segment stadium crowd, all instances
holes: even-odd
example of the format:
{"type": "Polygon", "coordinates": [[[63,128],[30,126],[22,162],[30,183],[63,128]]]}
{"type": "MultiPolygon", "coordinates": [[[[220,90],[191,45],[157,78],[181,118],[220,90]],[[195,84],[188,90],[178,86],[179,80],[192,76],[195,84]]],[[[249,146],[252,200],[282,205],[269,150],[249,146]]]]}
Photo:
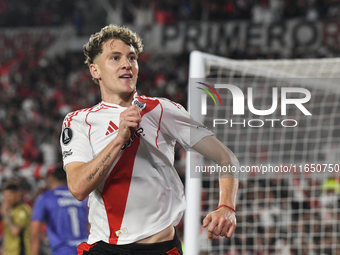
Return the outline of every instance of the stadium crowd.
{"type": "Polygon", "coordinates": [[[7,27],[40,26],[59,26],[69,24],[73,24],[80,29],[84,25],[94,24],[100,26],[102,22],[113,21],[117,24],[135,24],[152,25],[154,21],[159,24],[170,24],[179,21],[191,20],[202,21],[218,21],[247,19],[256,22],[262,21],[267,22],[277,22],[291,18],[305,17],[311,20],[336,20],[340,5],[340,0],[228,0],[204,0],[200,1],[188,0],[173,1],[169,0],[158,1],[154,0],[131,0],[127,1],[119,0],[105,0],[96,2],[76,0],[69,1],[65,0],[52,1],[38,0],[29,1],[21,0],[0,0],[0,27],[7,27]],[[107,14],[107,11],[112,13],[107,14]]]}
{"type": "MultiPolygon", "coordinates": [[[[81,108],[92,106],[101,100],[98,86],[93,83],[81,52],[68,52],[62,56],[52,59],[45,56],[46,45],[32,44],[23,49],[13,47],[8,54],[0,54],[0,188],[8,180],[14,178],[20,180],[24,193],[23,199],[27,204],[32,205],[36,197],[47,188],[44,178],[50,165],[61,160],[59,141],[62,121],[66,113],[81,108]]],[[[100,27],[109,22],[150,26],[154,23],[165,24],[188,20],[203,21],[241,20],[245,19],[257,22],[277,22],[284,19],[302,17],[313,20],[319,19],[336,20],[340,5],[340,0],[262,0],[196,1],[192,0],[168,1],[143,0],[117,1],[107,0],[99,1],[63,0],[55,1],[35,0],[31,1],[19,0],[0,0],[0,28],[19,27],[47,27],[73,25],[81,35],[88,32],[90,25],[100,27]],[[103,6],[111,5],[111,11],[119,11],[119,17],[106,11],[103,6]]],[[[312,201],[297,202],[289,199],[295,191],[288,186],[292,185],[282,180],[275,189],[265,189],[278,184],[274,180],[241,183],[237,218],[240,225],[245,222],[252,227],[236,229],[236,243],[240,246],[256,246],[257,250],[248,249],[248,254],[276,254],[277,249],[286,250],[280,254],[321,254],[320,246],[325,254],[333,254],[327,245],[340,240],[326,234],[339,231],[340,226],[331,220],[340,218],[338,210],[331,210],[335,215],[324,213],[330,204],[322,205],[312,213],[288,215],[281,213],[288,207],[311,209],[312,201]],[[268,209],[270,217],[290,217],[292,224],[283,226],[275,225],[275,219],[265,224],[262,218],[264,214],[253,214],[245,212],[262,212],[268,209]],[[260,234],[250,239],[242,240],[242,233],[251,231],[260,234]],[[246,204],[245,201],[252,201],[251,196],[258,198],[254,204],[246,204]],[[264,244],[270,250],[262,250],[264,244]],[[294,233],[287,238],[286,232],[294,233]],[[297,224],[297,222],[308,222],[308,224],[297,224]],[[325,234],[319,234],[321,228],[325,234]],[[264,201],[270,201],[268,206],[264,201]],[[313,220],[307,219],[314,216],[313,220]]],[[[187,107],[188,60],[190,56],[188,52],[170,56],[162,53],[146,53],[139,57],[140,72],[137,87],[138,93],[150,96],[166,97],[187,107]]],[[[176,151],[176,167],[184,182],[185,151],[178,145],[176,151]]],[[[230,58],[272,58],[272,54],[241,52],[228,52],[230,58]]],[[[338,49],[333,49],[330,56],[339,56],[338,49]]],[[[236,250],[225,254],[246,254],[236,250]]],[[[338,208],[338,200],[334,198],[333,208],[338,208]]],[[[311,183],[320,186],[319,192],[322,193],[321,183],[311,183]]],[[[226,248],[230,240],[225,239],[226,248]]],[[[182,230],[183,222],[178,229],[182,230]]],[[[2,231],[0,226],[0,241],[2,231]]]]}

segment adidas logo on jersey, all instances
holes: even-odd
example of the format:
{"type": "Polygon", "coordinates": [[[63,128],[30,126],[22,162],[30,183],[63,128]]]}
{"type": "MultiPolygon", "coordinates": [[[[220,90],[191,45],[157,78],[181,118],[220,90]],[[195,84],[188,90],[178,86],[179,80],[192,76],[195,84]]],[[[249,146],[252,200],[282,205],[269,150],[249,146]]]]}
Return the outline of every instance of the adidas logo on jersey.
{"type": "Polygon", "coordinates": [[[118,130],[117,124],[116,126],[111,120],[109,123],[108,129],[107,127],[107,131],[105,135],[107,136],[118,130]]]}

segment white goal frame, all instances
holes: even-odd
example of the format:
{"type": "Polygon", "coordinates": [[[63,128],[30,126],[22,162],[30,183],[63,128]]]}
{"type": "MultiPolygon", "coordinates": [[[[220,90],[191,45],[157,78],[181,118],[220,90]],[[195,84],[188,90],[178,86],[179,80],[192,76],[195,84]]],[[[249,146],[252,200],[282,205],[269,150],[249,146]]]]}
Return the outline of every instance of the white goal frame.
{"type": "MultiPolygon", "coordinates": [[[[200,214],[196,212],[200,212],[201,188],[201,178],[190,178],[190,164],[194,162],[195,159],[203,161],[202,156],[196,153],[191,151],[187,151],[186,161],[186,165],[185,192],[186,196],[187,206],[184,217],[184,247],[186,255],[199,255],[199,230],[200,214]],[[197,154],[196,159],[194,154],[197,154]]],[[[202,60],[204,54],[197,51],[195,51],[190,54],[189,78],[204,78],[205,70],[204,64],[202,60]]],[[[190,103],[193,98],[198,98],[199,94],[195,95],[191,95],[188,92],[188,110],[192,117],[196,119],[197,121],[202,122],[202,116],[200,113],[200,107],[193,107],[191,110],[190,103]]]]}

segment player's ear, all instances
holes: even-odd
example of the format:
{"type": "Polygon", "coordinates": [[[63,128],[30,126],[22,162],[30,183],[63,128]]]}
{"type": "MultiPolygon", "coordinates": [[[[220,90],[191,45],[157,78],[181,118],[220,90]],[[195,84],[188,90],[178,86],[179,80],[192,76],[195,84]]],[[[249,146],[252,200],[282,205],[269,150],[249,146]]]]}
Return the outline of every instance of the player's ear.
{"type": "Polygon", "coordinates": [[[89,65],[89,67],[92,77],[96,79],[100,79],[100,71],[97,64],[93,63],[89,65]]]}

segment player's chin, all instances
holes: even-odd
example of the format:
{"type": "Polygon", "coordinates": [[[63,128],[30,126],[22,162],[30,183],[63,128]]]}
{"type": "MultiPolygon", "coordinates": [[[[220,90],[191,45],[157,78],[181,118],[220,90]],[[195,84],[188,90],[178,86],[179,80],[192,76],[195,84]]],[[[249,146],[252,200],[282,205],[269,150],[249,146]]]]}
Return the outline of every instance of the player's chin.
{"type": "Polygon", "coordinates": [[[131,80],[130,81],[128,80],[123,80],[122,83],[122,89],[126,91],[127,92],[134,92],[136,89],[136,82],[135,82],[131,80]]]}

